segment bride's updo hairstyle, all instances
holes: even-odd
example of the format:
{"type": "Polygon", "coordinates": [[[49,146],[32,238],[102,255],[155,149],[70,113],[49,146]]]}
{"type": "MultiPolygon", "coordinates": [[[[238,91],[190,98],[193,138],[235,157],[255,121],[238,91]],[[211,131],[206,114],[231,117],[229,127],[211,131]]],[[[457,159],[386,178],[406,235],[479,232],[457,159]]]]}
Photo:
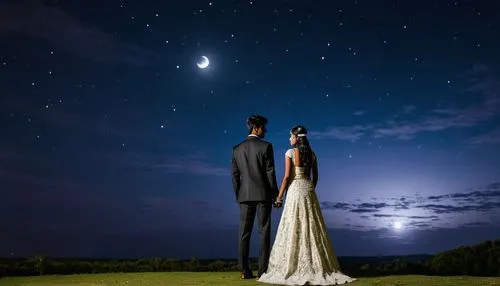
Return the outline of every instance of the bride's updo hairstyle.
{"type": "Polygon", "coordinates": [[[309,169],[312,165],[313,157],[312,148],[311,150],[310,144],[307,138],[307,130],[304,126],[298,125],[291,129],[290,134],[296,136],[296,143],[293,147],[298,148],[300,161],[301,166],[305,167],[309,169]]]}

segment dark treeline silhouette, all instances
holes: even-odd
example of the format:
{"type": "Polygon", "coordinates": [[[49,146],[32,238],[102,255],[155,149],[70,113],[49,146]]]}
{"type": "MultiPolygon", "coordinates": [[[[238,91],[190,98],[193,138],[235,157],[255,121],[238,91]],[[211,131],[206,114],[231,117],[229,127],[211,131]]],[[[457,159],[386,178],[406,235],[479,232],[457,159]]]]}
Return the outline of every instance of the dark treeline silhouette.
{"type": "MultiPolygon", "coordinates": [[[[350,276],[359,277],[367,277],[412,274],[450,276],[458,275],[481,276],[500,276],[500,240],[488,241],[472,246],[466,246],[432,255],[389,256],[377,257],[339,257],[343,272],[350,276]]],[[[195,258],[184,260],[159,258],[127,260],[121,259],[54,259],[40,255],[30,258],[14,258],[0,259],[0,277],[11,276],[20,276],[70,274],[124,272],[193,272],[207,272],[238,271],[237,261],[228,259],[214,260],[202,260],[195,258]]],[[[252,262],[252,269],[257,270],[257,262],[254,258],[252,262]]]]}

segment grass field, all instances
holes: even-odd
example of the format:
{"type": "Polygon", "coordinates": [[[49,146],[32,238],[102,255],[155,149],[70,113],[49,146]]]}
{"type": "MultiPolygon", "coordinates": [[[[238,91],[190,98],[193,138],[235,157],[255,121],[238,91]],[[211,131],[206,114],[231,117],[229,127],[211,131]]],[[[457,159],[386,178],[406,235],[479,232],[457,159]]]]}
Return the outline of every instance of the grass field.
{"type": "MultiPolygon", "coordinates": [[[[60,276],[28,277],[16,277],[0,278],[0,286],[26,285],[31,286],[39,285],[43,286],[54,285],[60,286],[65,285],[93,286],[104,285],[249,285],[271,285],[269,284],[260,283],[253,280],[243,280],[239,279],[239,274],[235,272],[217,272],[213,273],[209,272],[167,272],[163,273],[120,273],[98,274],[89,274],[60,276]]],[[[361,278],[354,282],[346,285],[360,286],[369,285],[416,285],[420,286],[435,285],[447,285],[451,286],[472,285],[500,285],[500,277],[490,278],[468,277],[459,276],[457,277],[439,277],[417,276],[408,275],[410,276],[392,276],[372,278],[361,278]]]]}

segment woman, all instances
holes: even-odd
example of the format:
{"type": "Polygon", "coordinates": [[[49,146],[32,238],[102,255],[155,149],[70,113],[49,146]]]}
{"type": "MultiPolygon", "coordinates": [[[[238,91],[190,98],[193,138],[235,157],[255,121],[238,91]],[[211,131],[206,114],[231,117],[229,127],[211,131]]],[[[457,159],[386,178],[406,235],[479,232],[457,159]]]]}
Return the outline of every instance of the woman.
{"type": "Polygon", "coordinates": [[[290,143],[294,148],[287,151],[285,155],[285,174],[276,203],[279,207],[282,201],[286,189],[287,191],[287,199],[284,207],[275,241],[271,251],[269,263],[267,270],[257,281],[266,283],[292,285],[323,285],[342,284],[356,280],[341,273],[338,261],[328,238],[327,231],[316,194],[315,189],[318,179],[317,159],[308,142],[306,128],[302,126],[297,126],[291,129],[290,143]]]}

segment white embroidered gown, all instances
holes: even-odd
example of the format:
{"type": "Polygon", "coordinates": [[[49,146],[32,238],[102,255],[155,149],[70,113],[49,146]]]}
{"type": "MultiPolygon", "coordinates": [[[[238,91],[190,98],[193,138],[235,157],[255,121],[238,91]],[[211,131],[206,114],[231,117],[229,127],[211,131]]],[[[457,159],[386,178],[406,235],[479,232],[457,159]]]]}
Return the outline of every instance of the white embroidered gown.
{"type": "MultiPolygon", "coordinates": [[[[276,237],[271,252],[267,272],[262,275],[258,281],[266,283],[286,285],[331,285],[342,284],[356,280],[341,273],[338,260],[330,243],[320,206],[311,180],[306,177],[304,167],[295,167],[295,176],[287,191],[286,198],[276,237]]],[[[292,165],[294,154],[291,148],[285,154],[292,159],[292,165]]]]}

